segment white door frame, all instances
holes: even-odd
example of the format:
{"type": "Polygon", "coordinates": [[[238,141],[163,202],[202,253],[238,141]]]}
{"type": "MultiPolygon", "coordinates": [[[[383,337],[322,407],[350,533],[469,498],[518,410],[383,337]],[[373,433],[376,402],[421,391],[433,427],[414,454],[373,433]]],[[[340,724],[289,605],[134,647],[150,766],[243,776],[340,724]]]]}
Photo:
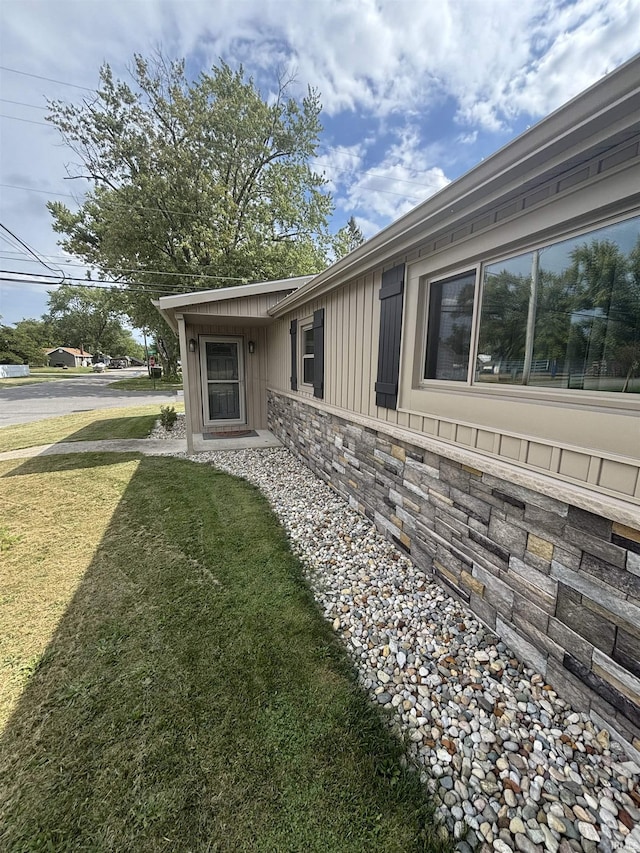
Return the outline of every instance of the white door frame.
{"type": "Polygon", "coordinates": [[[222,335],[199,335],[199,341],[203,423],[204,427],[217,426],[242,425],[246,424],[245,377],[244,366],[244,338],[240,336],[222,335]],[[237,420],[227,418],[212,420],[209,416],[209,400],[208,387],[212,382],[207,375],[206,344],[213,342],[236,343],[238,356],[238,380],[220,380],[221,383],[237,382],[239,387],[239,404],[240,416],[237,420]]]}

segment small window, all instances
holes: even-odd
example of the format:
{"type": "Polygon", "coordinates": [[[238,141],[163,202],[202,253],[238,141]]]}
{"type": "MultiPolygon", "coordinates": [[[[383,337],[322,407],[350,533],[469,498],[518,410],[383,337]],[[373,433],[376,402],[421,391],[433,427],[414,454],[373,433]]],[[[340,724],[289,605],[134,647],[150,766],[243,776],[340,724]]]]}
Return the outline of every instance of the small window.
{"type": "Polygon", "coordinates": [[[429,285],[426,353],[424,379],[430,379],[457,381],[467,381],[468,374],[476,274],[475,270],[444,280],[433,282],[429,285]]]}
{"type": "Polygon", "coordinates": [[[303,384],[314,384],[314,330],[312,325],[302,328],[302,350],[303,372],[303,384]]]}

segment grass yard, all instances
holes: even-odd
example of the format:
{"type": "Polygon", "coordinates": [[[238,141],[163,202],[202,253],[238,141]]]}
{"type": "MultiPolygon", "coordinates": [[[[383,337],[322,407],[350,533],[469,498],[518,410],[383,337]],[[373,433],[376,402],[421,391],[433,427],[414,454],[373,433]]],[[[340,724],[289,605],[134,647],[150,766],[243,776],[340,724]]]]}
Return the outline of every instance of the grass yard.
{"type": "MultiPolygon", "coordinates": [[[[136,407],[95,410],[0,428],[0,452],[66,441],[85,441],[118,439],[147,438],[160,414],[160,407],[156,405],[145,405],[136,407]]],[[[171,403],[178,412],[184,411],[184,402],[171,403]]]]}
{"type": "Polygon", "coordinates": [[[92,373],[92,368],[70,368],[66,369],[46,367],[38,367],[30,370],[30,376],[24,377],[0,378],[0,388],[5,387],[9,388],[23,385],[54,381],[65,379],[71,379],[80,376],[85,376],[92,373]]]}
{"type": "MultiPolygon", "coordinates": [[[[109,387],[119,390],[132,391],[165,391],[182,390],[183,386],[182,381],[176,382],[164,379],[156,379],[154,389],[154,380],[147,375],[121,379],[109,383],[109,387]]],[[[111,371],[110,375],[114,373],[116,371],[111,371]]]]}
{"type": "Polygon", "coordinates": [[[0,541],[0,732],[0,849],[15,851],[243,851],[348,853],[442,850],[445,842],[433,841],[428,807],[416,774],[402,769],[402,745],[393,738],[356,684],[344,652],[317,610],[283,532],[259,491],[245,482],[185,460],[110,454],[76,454],[0,463],[0,504],[4,510],[0,541]]]}

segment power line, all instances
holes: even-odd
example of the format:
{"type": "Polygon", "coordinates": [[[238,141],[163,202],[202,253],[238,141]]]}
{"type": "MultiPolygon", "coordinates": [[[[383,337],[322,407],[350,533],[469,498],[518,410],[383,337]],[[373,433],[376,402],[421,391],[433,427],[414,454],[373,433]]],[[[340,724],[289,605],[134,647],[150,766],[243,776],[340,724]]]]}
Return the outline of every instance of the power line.
{"type": "Polygon", "coordinates": [[[16,69],[0,65],[0,70],[9,72],[24,76],[55,83],[91,92],[95,92],[95,89],[63,81],[57,80],[47,77],[26,72],[16,69]]]}
{"type": "MultiPolygon", "coordinates": [[[[75,84],[56,80],[47,77],[41,76],[10,68],[4,66],[0,66],[0,70],[4,70],[14,73],[64,85],[80,89],[87,91],[96,92],[96,90],[89,87],[85,87],[75,84]]],[[[360,155],[351,153],[347,151],[340,151],[340,156],[356,158],[360,159],[360,155]]],[[[317,148],[330,152],[334,150],[323,144],[319,144],[317,148]]],[[[8,101],[7,102],[19,104],[26,106],[32,106],[38,109],[48,109],[45,107],[38,107],[20,102],[8,101]]],[[[420,170],[414,169],[411,171],[428,173],[431,170],[420,170]]],[[[0,98],[0,102],[7,100],[0,98]]]]}
{"type": "MultiPolygon", "coordinates": [[[[46,285],[50,286],[52,282],[46,280],[53,279],[62,285],[67,284],[71,286],[108,289],[115,287],[122,288],[133,288],[156,291],[165,291],[170,294],[175,292],[175,288],[171,284],[137,282],[109,279],[86,279],[79,276],[67,276],[61,283],[57,277],[52,275],[32,273],[26,273],[21,271],[7,270],[0,269],[0,276],[10,275],[16,277],[2,280],[6,282],[20,282],[46,285]]],[[[247,279],[236,278],[235,281],[246,283],[247,279]]]]}
{"type": "Polygon", "coordinates": [[[8,115],[0,112],[0,117],[4,118],[23,122],[33,124],[44,126],[49,128],[54,129],[53,125],[45,122],[40,122],[35,120],[31,120],[24,118],[8,115]]]}
{"type": "Polygon", "coordinates": [[[32,256],[34,258],[45,267],[53,272],[58,272],[62,277],[63,281],[65,277],[63,270],[57,270],[52,267],[38,255],[38,253],[24,241],[14,233],[6,226],[2,223],[0,223],[0,228],[12,237],[16,242],[27,250],[32,256]]]}
{"type": "MultiPolygon", "coordinates": [[[[0,65],[0,70],[3,70],[18,74],[59,84],[95,93],[96,89],[53,79],[48,77],[33,74],[0,65]]],[[[10,101],[6,99],[0,99],[0,101],[4,101],[43,110],[47,108],[16,101],[10,101]]],[[[345,157],[360,158],[360,155],[351,153],[346,151],[340,151],[340,156],[345,157]]],[[[432,170],[428,169],[412,169],[411,172],[428,174],[432,170]]],[[[318,148],[329,153],[333,150],[325,145],[319,144],[318,148]]],[[[29,121],[32,123],[39,123],[28,120],[12,116],[4,116],[16,120],[29,121]]],[[[431,187],[439,187],[439,184],[419,184],[420,186],[431,187]]],[[[404,179],[397,179],[383,178],[387,180],[400,180],[404,182],[412,182],[404,179]]],[[[340,171],[350,171],[334,166],[330,166],[340,171]]],[[[361,174],[367,174],[367,172],[361,172],[361,174]]],[[[44,126],[50,126],[48,123],[44,126]]]]}
{"type": "MultiPolygon", "coordinates": [[[[247,279],[240,277],[214,275],[203,273],[196,273],[174,272],[150,269],[130,268],[112,267],[116,272],[143,274],[155,274],[165,276],[219,280],[244,282],[247,279]]],[[[85,269],[91,266],[88,264],[81,264],[66,260],[66,256],[58,255],[42,255],[42,257],[52,260],[63,262],[65,266],[76,267],[85,269]]],[[[10,256],[20,253],[4,252],[0,252],[0,257],[4,257],[9,260],[14,260],[10,256]]],[[[35,263],[37,261],[27,258],[25,262],[35,263]]],[[[78,278],[73,276],[67,276],[67,278],[78,278]]]]}
{"type": "MultiPolygon", "coordinates": [[[[106,291],[113,291],[115,286],[104,283],[96,283],[80,280],[76,282],[68,280],[63,283],[56,281],[43,281],[44,276],[25,277],[31,274],[17,274],[8,270],[8,274],[16,276],[12,278],[4,278],[5,272],[0,270],[0,281],[1,285],[20,284],[39,285],[50,288],[56,285],[64,286],[66,285],[106,291]]],[[[166,296],[194,292],[193,289],[178,289],[156,285],[146,285],[142,283],[128,282],[125,287],[123,282],[118,282],[121,286],[119,292],[123,294],[158,296],[166,296]]]]}
{"type": "MultiPolygon", "coordinates": [[[[135,206],[123,204],[118,204],[110,201],[108,202],[112,209],[123,209],[137,211],[149,211],[178,214],[184,216],[197,217],[201,214],[167,208],[147,206],[135,206]]],[[[77,200],[73,194],[67,194],[10,184],[1,183],[0,187],[32,192],[77,200]]],[[[360,176],[368,176],[382,180],[397,181],[409,183],[426,188],[440,188],[440,184],[424,184],[406,179],[394,178],[387,178],[381,175],[376,175],[361,171],[360,176]]],[[[411,200],[422,201],[422,196],[414,196],[381,188],[365,188],[370,192],[377,192],[385,194],[390,194],[411,200]]],[[[335,167],[329,164],[320,164],[325,165],[338,171],[351,172],[351,170],[335,167]]]]}
{"type": "MultiPolygon", "coordinates": [[[[383,180],[406,183],[426,188],[440,187],[440,184],[428,183],[424,183],[416,181],[394,177],[390,177],[374,173],[369,170],[363,172],[359,172],[354,170],[342,168],[331,164],[315,161],[316,166],[329,168],[337,171],[350,173],[364,177],[369,177],[383,180]]],[[[383,191],[381,190],[372,190],[375,191],[383,191]]],[[[405,194],[395,193],[401,195],[405,194]]],[[[415,171],[411,169],[410,171],[415,171]]]]}
{"type": "Polygon", "coordinates": [[[35,105],[20,101],[17,101],[0,97],[0,102],[12,104],[40,110],[45,111],[49,108],[44,106],[39,105],[35,105]]]}

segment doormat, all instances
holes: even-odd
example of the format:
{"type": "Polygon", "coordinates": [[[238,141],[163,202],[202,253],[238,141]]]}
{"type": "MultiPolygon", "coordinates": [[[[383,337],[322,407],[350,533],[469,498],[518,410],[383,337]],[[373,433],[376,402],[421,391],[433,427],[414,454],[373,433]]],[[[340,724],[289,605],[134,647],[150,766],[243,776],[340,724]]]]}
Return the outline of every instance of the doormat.
{"type": "Polygon", "coordinates": [[[247,437],[257,437],[258,433],[253,430],[243,430],[245,431],[223,432],[215,432],[203,433],[203,440],[244,438],[247,437]]]}

